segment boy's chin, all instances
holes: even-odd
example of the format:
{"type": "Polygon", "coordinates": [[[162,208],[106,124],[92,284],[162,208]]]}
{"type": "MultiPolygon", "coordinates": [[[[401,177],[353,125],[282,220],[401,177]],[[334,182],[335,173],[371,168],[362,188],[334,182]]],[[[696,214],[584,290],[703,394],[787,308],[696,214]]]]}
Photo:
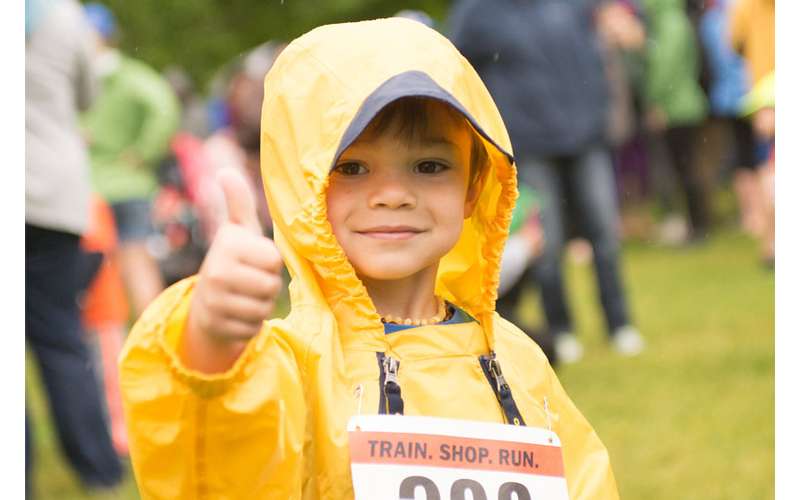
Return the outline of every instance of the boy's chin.
{"type": "Polygon", "coordinates": [[[382,270],[373,272],[372,271],[356,273],[362,280],[375,281],[396,281],[408,278],[416,274],[415,272],[399,272],[395,270],[382,270]]]}
{"type": "Polygon", "coordinates": [[[357,274],[362,281],[379,281],[386,282],[404,280],[419,275],[427,268],[418,266],[405,266],[394,263],[388,262],[383,264],[377,263],[357,269],[357,274]]]}

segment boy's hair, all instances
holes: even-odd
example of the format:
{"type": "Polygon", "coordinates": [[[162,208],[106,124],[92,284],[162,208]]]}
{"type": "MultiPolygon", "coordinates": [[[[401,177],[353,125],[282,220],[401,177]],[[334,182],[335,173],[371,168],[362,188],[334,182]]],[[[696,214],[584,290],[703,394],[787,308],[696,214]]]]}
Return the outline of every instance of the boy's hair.
{"type": "Polygon", "coordinates": [[[368,140],[379,136],[392,129],[398,137],[408,143],[419,142],[428,137],[434,136],[437,129],[445,125],[438,120],[433,119],[434,113],[438,110],[451,125],[458,127],[467,127],[470,131],[470,163],[469,186],[473,185],[480,177],[488,160],[488,154],[482,140],[461,113],[448,104],[427,97],[405,97],[392,102],[381,110],[370,122],[360,137],[368,140]]]}

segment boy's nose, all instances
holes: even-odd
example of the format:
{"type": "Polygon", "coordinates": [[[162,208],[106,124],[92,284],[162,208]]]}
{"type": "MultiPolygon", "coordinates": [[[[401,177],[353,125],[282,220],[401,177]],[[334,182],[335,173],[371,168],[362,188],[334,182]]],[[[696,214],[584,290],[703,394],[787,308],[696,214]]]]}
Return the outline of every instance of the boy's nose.
{"type": "Polygon", "coordinates": [[[370,208],[413,208],[416,204],[416,197],[411,187],[399,176],[384,176],[376,180],[368,200],[370,208]]]}

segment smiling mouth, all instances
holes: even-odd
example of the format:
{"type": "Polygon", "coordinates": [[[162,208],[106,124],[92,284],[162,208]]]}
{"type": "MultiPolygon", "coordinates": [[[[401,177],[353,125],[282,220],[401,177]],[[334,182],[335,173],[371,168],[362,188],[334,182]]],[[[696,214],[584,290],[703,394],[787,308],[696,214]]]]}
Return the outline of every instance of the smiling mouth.
{"type": "Polygon", "coordinates": [[[408,226],[380,226],[360,231],[356,231],[356,233],[373,239],[390,240],[404,240],[412,238],[425,231],[420,229],[408,226]]]}

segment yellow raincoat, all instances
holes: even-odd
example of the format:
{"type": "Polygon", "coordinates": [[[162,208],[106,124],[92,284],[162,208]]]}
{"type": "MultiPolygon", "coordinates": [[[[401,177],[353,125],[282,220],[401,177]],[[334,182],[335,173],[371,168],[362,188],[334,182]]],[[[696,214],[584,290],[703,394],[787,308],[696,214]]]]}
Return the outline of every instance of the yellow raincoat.
{"type": "Polygon", "coordinates": [[[386,411],[381,359],[386,355],[401,363],[397,376],[406,415],[423,415],[497,422],[510,421],[516,410],[526,426],[546,427],[549,421],[562,442],[568,488],[572,499],[618,499],[606,448],[563,390],[541,350],[523,332],[494,313],[500,259],[517,191],[509,138],[491,97],[471,66],[444,37],[416,22],[402,19],[381,20],[319,27],[289,44],[265,79],[265,99],[262,111],[261,162],[266,194],[275,229],[275,240],[291,275],[291,311],[285,319],[268,320],[229,372],[206,376],[183,367],[176,353],[195,283],[192,277],[166,290],[139,319],[121,355],[121,381],[136,479],[144,498],[226,499],[344,499],[353,498],[346,423],[361,408],[362,414],[386,411]],[[424,326],[387,335],[371,300],[334,237],[326,217],[325,190],[334,160],[387,102],[409,94],[445,100],[465,114],[486,143],[491,165],[476,211],[466,223],[458,244],[440,263],[436,292],[478,320],[463,324],[424,326]],[[493,352],[508,385],[503,405],[511,405],[511,412],[504,411],[485,365],[493,352]]]}

